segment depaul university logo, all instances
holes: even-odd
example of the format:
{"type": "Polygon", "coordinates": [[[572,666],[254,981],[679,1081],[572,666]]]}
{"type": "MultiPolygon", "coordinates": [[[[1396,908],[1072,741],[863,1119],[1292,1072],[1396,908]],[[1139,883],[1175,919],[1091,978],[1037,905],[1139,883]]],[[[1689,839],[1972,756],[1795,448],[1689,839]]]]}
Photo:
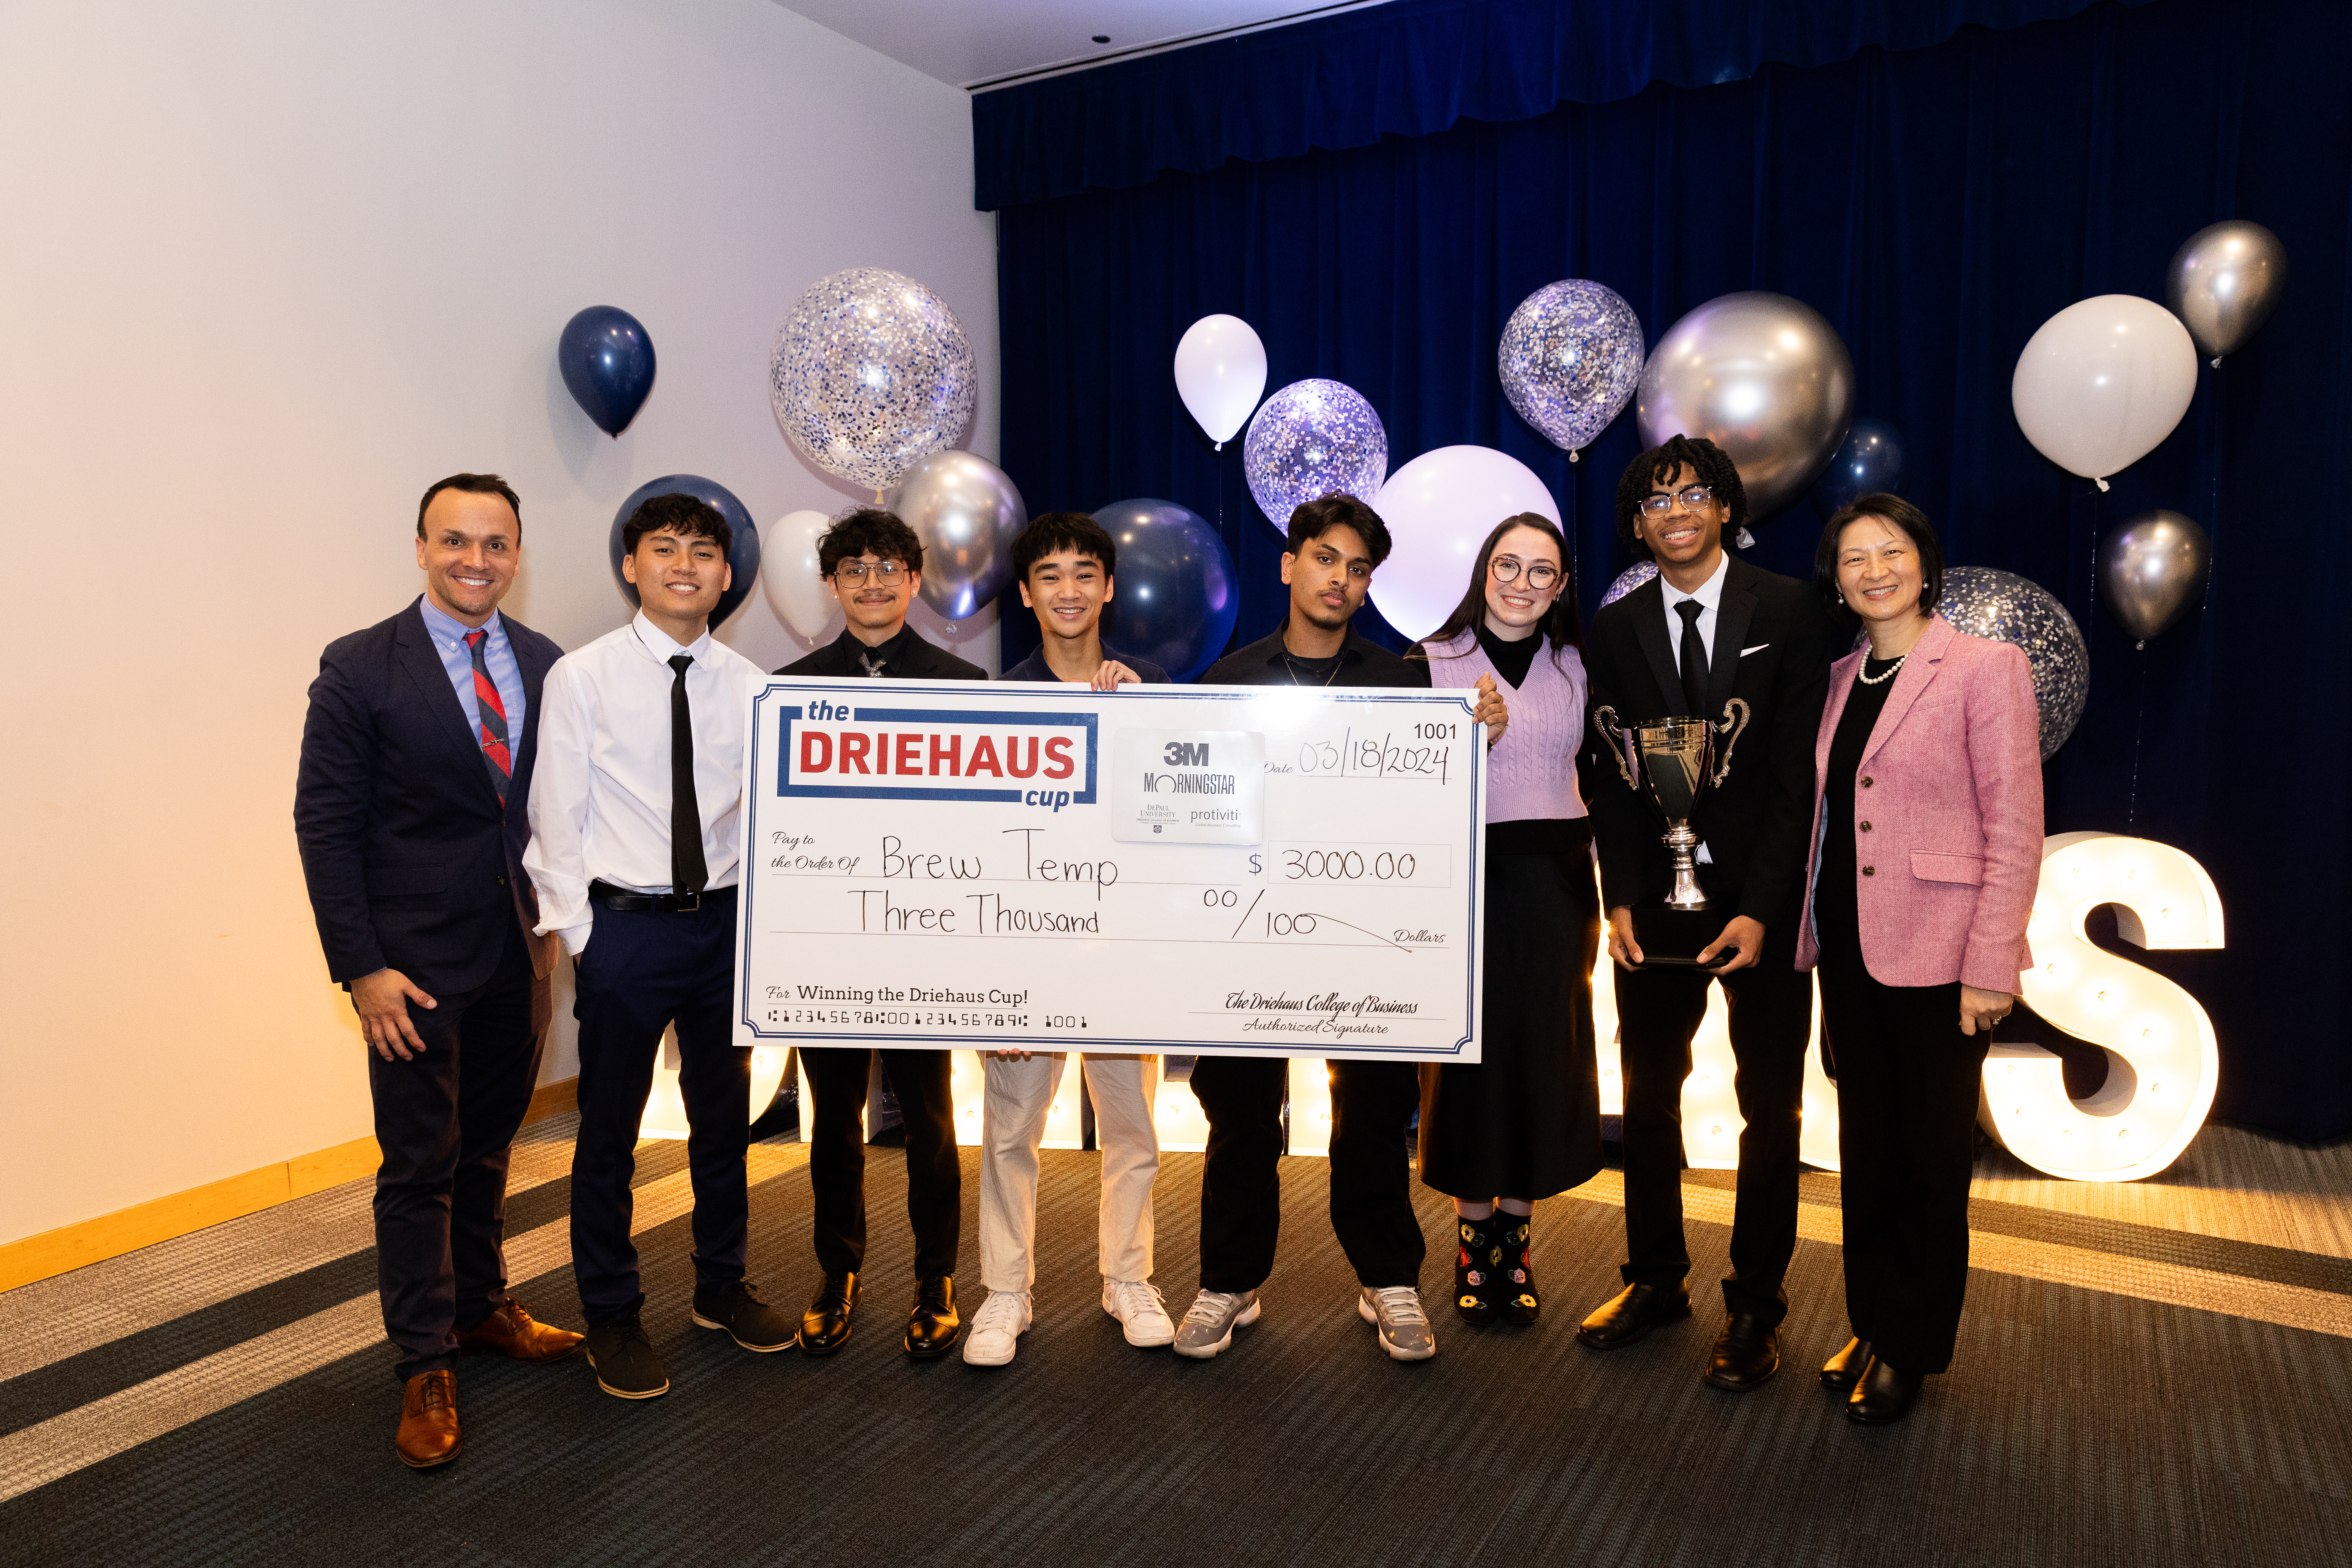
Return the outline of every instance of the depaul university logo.
{"type": "Polygon", "coordinates": [[[1095,804],[1097,770],[1097,716],[1089,712],[982,711],[856,705],[821,698],[776,710],[781,721],[777,793],[781,796],[999,802],[1058,810],[1069,805],[1095,804]]]}

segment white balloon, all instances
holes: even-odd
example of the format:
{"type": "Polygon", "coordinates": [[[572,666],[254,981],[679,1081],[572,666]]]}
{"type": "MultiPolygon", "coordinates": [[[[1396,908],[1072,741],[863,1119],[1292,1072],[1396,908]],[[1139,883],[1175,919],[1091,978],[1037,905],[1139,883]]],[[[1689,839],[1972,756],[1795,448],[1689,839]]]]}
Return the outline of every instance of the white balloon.
{"type": "Polygon", "coordinates": [[[2012,405],[2020,427],[2034,447],[2057,465],[2100,483],[2152,450],[2174,430],[2193,399],[2198,376],[2197,350],[2186,327],[2165,307],[2139,297],[2114,293],[2084,300],[2055,314],[2036,331],[2021,355],[2012,380],[2012,405]]]}
{"type": "Polygon", "coordinates": [[[1267,362],[1262,340],[1245,321],[1227,314],[1213,314],[1194,322],[1181,340],[1174,355],[1174,378],[1184,405],[1219,448],[1240,430],[1258,405],[1267,378],[1267,362]]]}
{"type": "Polygon", "coordinates": [[[1559,508],[1542,480],[1521,462],[1498,450],[1464,444],[1423,453],[1390,476],[1371,504],[1391,531],[1393,552],[1374,574],[1370,596],[1382,616],[1399,631],[1418,640],[1434,631],[1459,603],[1470,582],[1479,548],[1494,527],[1509,516],[1533,511],[1558,525],[1559,508]]]}
{"type": "Polygon", "coordinates": [[[838,607],[822,579],[816,542],[831,523],[825,512],[806,510],[793,511],[770,524],[761,533],[762,569],[759,579],[765,596],[780,620],[804,641],[816,639],[836,615],[838,607]]]}

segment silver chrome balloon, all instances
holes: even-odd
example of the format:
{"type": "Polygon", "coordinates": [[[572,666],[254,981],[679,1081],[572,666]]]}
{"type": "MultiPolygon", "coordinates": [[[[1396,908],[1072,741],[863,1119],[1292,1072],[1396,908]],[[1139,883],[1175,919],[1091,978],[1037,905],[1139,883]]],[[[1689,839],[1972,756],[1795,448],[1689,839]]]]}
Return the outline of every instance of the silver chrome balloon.
{"type": "Polygon", "coordinates": [[[1025,504],[1009,477],[992,464],[963,450],[948,450],[922,459],[885,502],[913,530],[925,551],[919,595],[939,614],[950,620],[963,620],[993,600],[1012,580],[1012,544],[1028,522],[1025,504]]]}
{"type": "Polygon", "coordinates": [[[2178,511],[2158,509],[2126,519],[2101,539],[2096,556],[2096,576],[2101,595],[2119,624],[2140,643],[2157,637],[2171,626],[2203,590],[2210,566],[2210,542],[2205,531],[2192,519],[2178,511]]]}
{"type": "Polygon", "coordinates": [[[1802,301],[1770,292],[1740,292],[1719,297],[1686,313],[1659,339],[1644,367],[1635,405],[1643,445],[1655,447],[1678,433],[1712,440],[1731,458],[1742,479],[1751,524],[1769,518],[1801,497],[1837,451],[1853,418],[1856,379],[1848,349],[1825,318],[1802,301]]]}
{"type": "Polygon", "coordinates": [[[944,300],[913,279],[881,268],[856,268],[832,274],[808,289],[778,331],[771,359],[771,402],[776,419],[800,455],[827,471],[877,491],[895,484],[919,462],[961,440],[971,419],[979,380],[976,361],[960,321],[944,300]]]}
{"type": "Polygon", "coordinates": [[[2032,670],[2039,719],[2039,753],[2044,762],[2063,745],[2079,721],[2087,700],[2089,659],[2084,637],[2063,604],[2035,583],[2016,574],[1990,568],[1958,566],[1947,568],[1936,613],[1964,634],[2017,645],[2026,655],[2032,670]]]}
{"type": "Polygon", "coordinates": [[[2217,366],[2222,357],[2237,352],[2258,331],[2279,301],[2288,268],[2283,245],[2270,229],[2248,220],[2237,219],[2213,224],[2193,234],[2176,253],[2168,268],[2166,304],[2188,329],[2201,352],[2217,366]]]}

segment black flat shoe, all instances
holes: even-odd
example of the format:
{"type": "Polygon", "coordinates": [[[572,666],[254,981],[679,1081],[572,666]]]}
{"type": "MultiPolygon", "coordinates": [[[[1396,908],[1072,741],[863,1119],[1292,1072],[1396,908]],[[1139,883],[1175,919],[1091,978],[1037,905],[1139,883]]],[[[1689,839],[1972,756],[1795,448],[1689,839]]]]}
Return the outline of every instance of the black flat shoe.
{"type": "Polygon", "coordinates": [[[965,1326],[954,1305],[951,1276],[940,1276],[919,1281],[917,1302],[911,1311],[904,1344],[907,1354],[914,1359],[931,1359],[944,1354],[961,1341],[965,1326]]]}
{"type": "Polygon", "coordinates": [[[1821,1381],[1827,1387],[1843,1392],[1852,1389],[1860,1379],[1871,1361],[1872,1350],[1870,1342],[1857,1338],[1850,1338],[1845,1346],[1824,1363],[1820,1373],[1821,1381]]]}
{"type": "Polygon", "coordinates": [[[1713,1351],[1703,1381],[1715,1388],[1736,1393],[1752,1392],[1776,1374],[1780,1364],[1777,1327],[1764,1324],[1752,1313],[1731,1314],[1713,1351]]]}
{"type": "Polygon", "coordinates": [[[850,1336],[859,1291],[857,1273],[826,1274],[803,1319],[797,1340],[803,1353],[814,1356],[829,1355],[839,1350],[850,1336]]]}
{"type": "Polygon", "coordinates": [[[1532,1276],[1529,1256],[1531,1217],[1498,1213],[1495,1219],[1501,1226],[1500,1309],[1503,1320],[1517,1326],[1531,1326],[1540,1314],[1540,1296],[1532,1276]]]}
{"type": "Polygon", "coordinates": [[[1458,1315],[1472,1327],[1484,1327],[1492,1324],[1498,1315],[1496,1278],[1503,1254],[1495,1233],[1497,1215],[1475,1222],[1457,1215],[1457,1258],[1454,1302],[1458,1315]]]}
{"type": "Polygon", "coordinates": [[[1924,1377],[1899,1371],[1874,1356],[1848,1399],[1844,1411],[1851,1420],[1865,1426],[1891,1425],[1905,1418],[1914,1406],[1924,1384],[1924,1377]]]}
{"type": "Polygon", "coordinates": [[[1691,1310],[1686,1283],[1678,1280],[1671,1285],[1633,1284],[1585,1319],[1578,1331],[1579,1341],[1592,1348],[1606,1351],[1622,1348],[1638,1342],[1660,1324],[1689,1318],[1691,1310]]]}

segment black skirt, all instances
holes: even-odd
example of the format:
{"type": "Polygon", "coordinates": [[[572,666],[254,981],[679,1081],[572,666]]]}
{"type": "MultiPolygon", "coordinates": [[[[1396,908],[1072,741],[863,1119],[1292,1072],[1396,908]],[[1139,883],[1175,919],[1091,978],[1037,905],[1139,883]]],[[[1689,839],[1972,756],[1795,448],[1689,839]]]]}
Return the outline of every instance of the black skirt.
{"type": "Polygon", "coordinates": [[[1596,1048],[1591,977],[1601,939],[1600,902],[1592,863],[1586,849],[1548,854],[1495,854],[1490,842],[1486,875],[1481,1063],[1475,1066],[1423,1065],[1419,1146],[1422,1182],[1434,1190],[1469,1200],[1548,1197],[1590,1181],[1602,1167],[1596,1048]]]}

